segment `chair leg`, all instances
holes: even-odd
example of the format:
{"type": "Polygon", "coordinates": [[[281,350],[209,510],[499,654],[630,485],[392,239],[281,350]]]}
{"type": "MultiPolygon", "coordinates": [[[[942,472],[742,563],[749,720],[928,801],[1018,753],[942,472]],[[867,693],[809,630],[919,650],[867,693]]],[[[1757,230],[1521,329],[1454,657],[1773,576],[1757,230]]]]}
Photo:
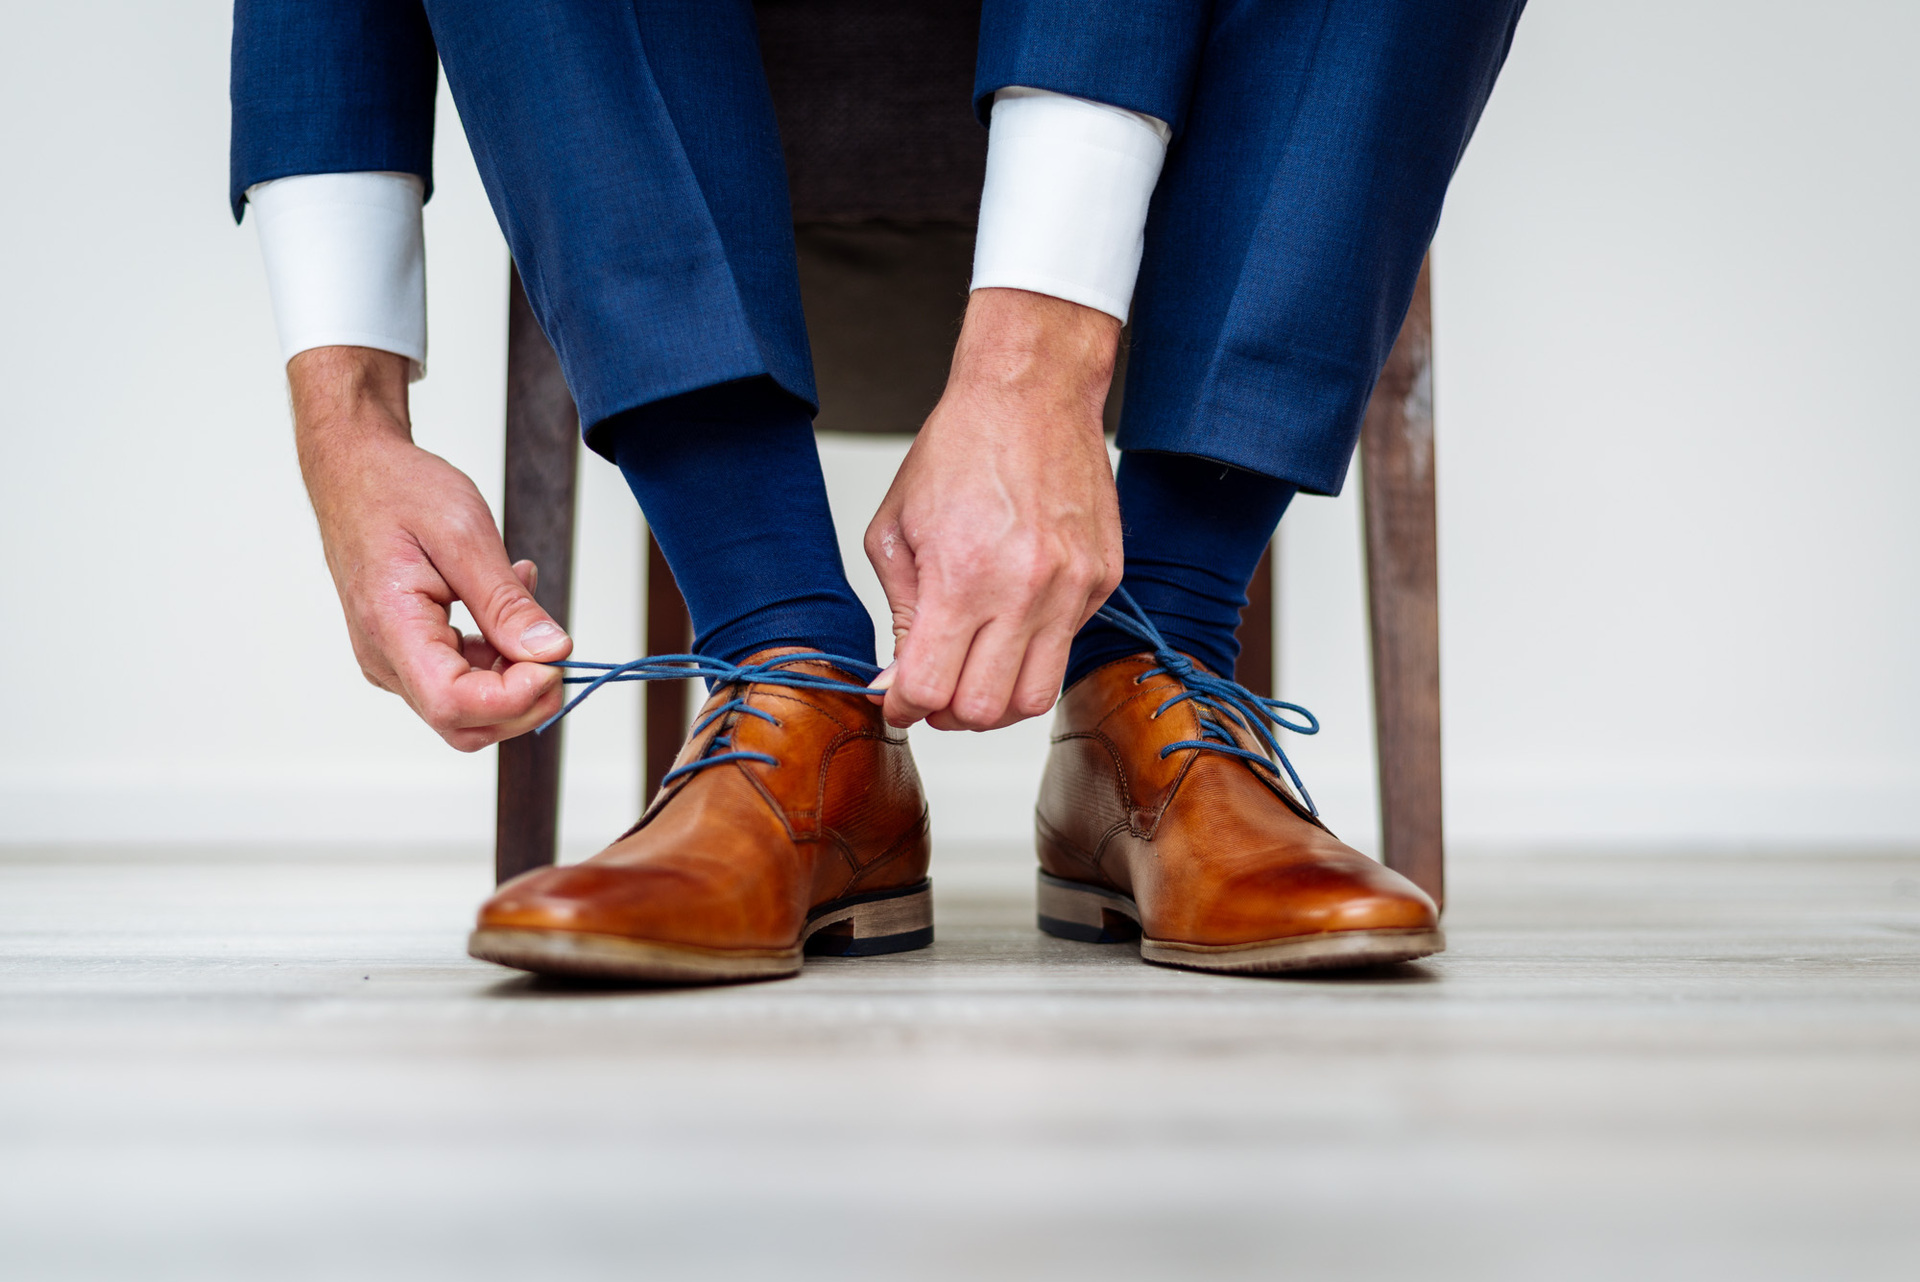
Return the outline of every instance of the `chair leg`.
{"type": "Polygon", "coordinates": [[[1423,265],[1409,313],[1372,396],[1362,434],[1363,490],[1384,861],[1443,903],[1444,865],[1430,291],[1430,262],[1423,265]]]}
{"type": "MultiPolygon", "coordinates": [[[[505,460],[504,541],[512,560],[531,559],[538,565],[537,602],[565,628],[569,615],[579,426],[576,411],[555,354],[534,317],[515,270],[510,283],[505,460]]],[[[498,745],[495,876],[500,883],[529,869],[554,863],[556,852],[561,755],[560,726],[540,735],[526,734],[498,745]]]]}
{"type": "Polygon", "coordinates": [[[1276,654],[1274,620],[1275,572],[1273,562],[1273,547],[1271,542],[1262,555],[1247,590],[1248,604],[1243,610],[1236,636],[1240,646],[1240,652],[1234,678],[1258,696],[1273,697],[1276,672],[1276,654]]]}
{"type": "MultiPolygon", "coordinates": [[[[689,721],[688,684],[684,681],[645,682],[643,740],[644,774],[643,804],[650,802],[683,745],[689,721]]],[[[662,551],[649,530],[647,537],[648,561],[643,627],[648,655],[687,653],[692,643],[692,630],[688,609],[662,551]]]]}

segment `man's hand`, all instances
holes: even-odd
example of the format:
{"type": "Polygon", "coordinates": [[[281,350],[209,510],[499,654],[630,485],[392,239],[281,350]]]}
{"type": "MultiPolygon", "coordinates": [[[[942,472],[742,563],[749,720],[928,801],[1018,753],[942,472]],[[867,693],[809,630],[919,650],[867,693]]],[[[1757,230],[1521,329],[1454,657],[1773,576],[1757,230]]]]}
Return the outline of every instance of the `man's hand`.
{"type": "Polygon", "coordinates": [[[1072,638],[1121,580],[1123,553],[1115,486],[1103,436],[1102,414],[1116,357],[1119,321],[1101,312],[1037,293],[984,288],[971,296],[945,394],[928,419],[866,534],[865,548],[891,604],[897,654],[883,706],[889,723],[902,727],[924,718],[937,729],[993,729],[1046,712],[1058,696],[1072,638]]]}
{"type": "Polygon", "coordinates": [[[357,659],[369,682],[399,695],[451,745],[466,752],[524,733],[559,709],[561,671],[543,664],[567,657],[572,642],[532,598],[536,568],[527,560],[511,566],[490,512],[470,478],[412,442],[407,405],[407,362],[403,357],[362,347],[327,347],[300,353],[289,364],[299,459],[357,659]],[[466,603],[482,634],[463,637],[450,625],[448,608],[455,599],[466,603]]]}

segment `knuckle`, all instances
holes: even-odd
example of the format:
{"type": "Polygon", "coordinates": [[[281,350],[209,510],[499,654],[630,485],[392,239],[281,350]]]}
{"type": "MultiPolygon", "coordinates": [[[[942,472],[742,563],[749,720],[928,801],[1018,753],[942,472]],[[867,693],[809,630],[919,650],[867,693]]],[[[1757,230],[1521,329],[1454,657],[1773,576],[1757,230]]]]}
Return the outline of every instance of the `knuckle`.
{"type": "Polygon", "coordinates": [[[523,612],[534,604],[516,580],[496,582],[486,593],[482,606],[486,616],[503,623],[514,614],[523,612]]]}
{"type": "Polygon", "coordinates": [[[945,703],[944,692],[934,683],[923,680],[908,680],[895,686],[904,703],[910,707],[925,710],[941,707],[945,703]]]}
{"type": "Polygon", "coordinates": [[[427,696],[422,698],[418,707],[419,714],[433,729],[445,738],[461,732],[459,714],[451,701],[439,696],[427,696]]]}
{"type": "Polygon", "coordinates": [[[1042,548],[1030,540],[1022,540],[1007,548],[1004,554],[992,558],[986,563],[990,566],[997,566],[1023,580],[1046,576],[1055,569],[1055,559],[1042,548]]]}
{"type": "Polygon", "coordinates": [[[1029,694],[1016,699],[1015,710],[1023,719],[1042,715],[1053,707],[1057,696],[1051,692],[1043,694],[1029,694]]]}
{"type": "Polygon", "coordinates": [[[984,728],[997,722],[1001,709],[993,698],[977,696],[967,696],[955,701],[953,708],[956,717],[969,728],[984,728]]]}
{"type": "Polygon", "coordinates": [[[479,542],[485,539],[494,532],[490,515],[484,515],[469,504],[456,502],[448,505],[440,512],[438,524],[441,536],[455,543],[479,542]]]}

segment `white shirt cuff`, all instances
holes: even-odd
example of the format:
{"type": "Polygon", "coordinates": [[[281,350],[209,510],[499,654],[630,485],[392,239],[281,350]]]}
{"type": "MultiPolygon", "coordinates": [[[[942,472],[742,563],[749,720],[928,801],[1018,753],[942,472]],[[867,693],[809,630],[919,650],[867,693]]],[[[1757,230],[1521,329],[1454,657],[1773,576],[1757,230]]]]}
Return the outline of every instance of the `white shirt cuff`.
{"type": "Polygon", "coordinates": [[[393,352],[410,360],[412,380],[424,377],[427,351],[422,179],[409,173],[348,172],[291,176],[254,185],[247,192],[262,252],[284,360],[317,346],[352,345],[393,352]]]}
{"type": "Polygon", "coordinates": [[[1171,129],[1158,118],[1076,97],[1024,87],[1008,87],[995,93],[971,288],[1006,287],[1053,295],[1126,320],[1143,250],[1148,205],[1163,163],[1171,129]]]}

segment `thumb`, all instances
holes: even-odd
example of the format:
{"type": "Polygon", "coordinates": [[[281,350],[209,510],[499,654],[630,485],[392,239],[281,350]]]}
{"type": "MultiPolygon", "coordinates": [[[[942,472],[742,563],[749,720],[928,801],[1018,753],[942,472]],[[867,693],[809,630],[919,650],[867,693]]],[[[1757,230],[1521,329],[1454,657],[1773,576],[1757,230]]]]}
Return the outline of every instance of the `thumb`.
{"type": "Polygon", "coordinates": [[[532,597],[531,589],[537,578],[532,562],[509,564],[503,547],[496,544],[492,548],[468,549],[466,555],[453,558],[452,564],[438,566],[454,594],[467,606],[483,636],[496,652],[513,662],[550,662],[563,659],[571,652],[571,639],[532,597]]]}
{"type": "Polygon", "coordinates": [[[918,601],[918,573],[916,560],[895,515],[883,509],[868,530],[865,541],[865,549],[889,603],[891,628],[896,662],[903,641],[913,621],[918,601]]]}

